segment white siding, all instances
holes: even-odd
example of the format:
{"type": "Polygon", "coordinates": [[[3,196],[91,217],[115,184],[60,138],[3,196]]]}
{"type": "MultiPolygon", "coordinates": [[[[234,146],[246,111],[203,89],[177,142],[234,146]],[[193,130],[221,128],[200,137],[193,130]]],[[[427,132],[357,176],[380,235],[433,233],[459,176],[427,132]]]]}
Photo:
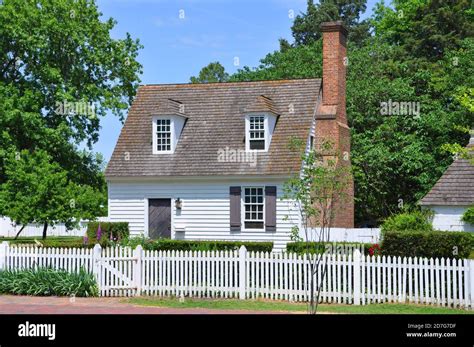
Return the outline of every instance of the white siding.
{"type": "MultiPolygon", "coordinates": [[[[380,236],[380,228],[339,228],[331,227],[329,234],[329,238],[330,242],[347,242],[370,243],[377,243],[381,241],[380,236]]],[[[315,241],[319,240],[320,232],[321,234],[320,228],[313,228],[308,231],[308,235],[309,241],[315,241]]],[[[303,240],[306,240],[306,236],[303,230],[300,230],[299,235],[303,240]]]]}
{"type": "Polygon", "coordinates": [[[474,232],[474,226],[464,223],[461,219],[463,214],[468,207],[462,206],[431,206],[430,209],[434,210],[433,226],[436,230],[455,231],[467,231],[474,232]]]}
{"type": "Polygon", "coordinates": [[[179,197],[182,201],[182,211],[176,210],[173,199],[171,204],[172,224],[172,239],[211,240],[273,241],[276,248],[281,249],[290,239],[291,226],[299,223],[298,212],[289,201],[283,201],[279,198],[283,195],[283,180],[251,179],[239,181],[209,181],[125,182],[108,181],[109,203],[109,221],[128,221],[132,235],[148,234],[148,199],[157,198],[168,198],[175,199],[179,197]],[[248,185],[262,186],[269,185],[277,186],[277,232],[253,231],[230,232],[229,186],[246,186],[248,185]],[[185,227],[185,232],[175,232],[176,227],[185,227]],[[284,220],[287,215],[289,220],[284,220]]]}

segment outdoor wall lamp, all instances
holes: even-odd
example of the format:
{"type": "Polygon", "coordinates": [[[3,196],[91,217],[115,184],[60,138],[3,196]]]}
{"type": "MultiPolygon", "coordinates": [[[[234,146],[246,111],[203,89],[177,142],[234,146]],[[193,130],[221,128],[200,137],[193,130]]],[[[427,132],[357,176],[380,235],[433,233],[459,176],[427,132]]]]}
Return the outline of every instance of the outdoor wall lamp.
{"type": "Polygon", "coordinates": [[[182,208],[182,200],[178,197],[175,201],[175,208],[179,210],[182,208]]]}

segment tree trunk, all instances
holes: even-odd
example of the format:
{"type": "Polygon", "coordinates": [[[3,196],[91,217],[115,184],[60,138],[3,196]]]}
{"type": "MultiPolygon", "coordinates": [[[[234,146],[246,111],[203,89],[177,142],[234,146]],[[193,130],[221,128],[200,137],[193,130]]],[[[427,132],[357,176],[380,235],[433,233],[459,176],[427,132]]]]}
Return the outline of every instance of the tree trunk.
{"type": "Polygon", "coordinates": [[[46,239],[48,224],[47,220],[44,224],[42,239],[44,240],[46,239]]]}
{"type": "Polygon", "coordinates": [[[16,240],[20,234],[24,229],[26,227],[26,223],[25,225],[23,225],[19,231],[17,233],[14,238],[14,240],[16,240]]]}

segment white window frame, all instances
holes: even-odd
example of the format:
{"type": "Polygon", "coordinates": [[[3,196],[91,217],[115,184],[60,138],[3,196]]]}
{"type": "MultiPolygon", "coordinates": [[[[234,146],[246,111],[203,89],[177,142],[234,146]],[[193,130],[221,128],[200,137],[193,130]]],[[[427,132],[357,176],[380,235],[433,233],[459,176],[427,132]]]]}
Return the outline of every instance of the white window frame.
{"type": "MultiPolygon", "coordinates": [[[[265,196],[265,187],[263,186],[245,186],[243,187],[242,187],[241,210],[242,211],[241,215],[241,219],[242,227],[243,231],[264,231],[265,229],[265,205],[266,201],[265,196]],[[251,188],[257,189],[261,189],[262,191],[262,201],[261,205],[263,206],[262,213],[262,219],[260,220],[254,220],[250,219],[248,220],[245,215],[246,211],[245,207],[248,203],[245,203],[245,198],[246,194],[245,193],[246,189],[253,189],[251,188]],[[245,226],[245,222],[262,222],[262,228],[246,228],[245,226]]],[[[254,203],[250,203],[251,205],[254,203]]]]}
{"type": "Polygon", "coordinates": [[[152,117],[152,154],[170,154],[174,153],[177,146],[177,143],[183,130],[184,125],[187,118],[179,115],[156,115],[152,117]],[[171,140],[171,149],[168,151],[157,151],[157,120],[170,120],[171,140]]]}
{"type": "Polygon", "coordinates": [[[249,149],[253,151],[263,151],[266,149],[267,145],[267,137],[266,135],[268,131],[267,128],[265,115],[249,115],[249,126],[248,135],[249,149]],[[263,141],[264,145],[262,149],[251,149],[251,144],[255,141],[263,141]],[[260,137],[252,138],[251,134],[253,133],[260,135],[264,135],[260,137]],[[252,129],[252,122],[254,126],[264,127],[261,129],[252,129]]]}
{"type": "Polygon", "coordinates": [[[159,116],[161,117],[154,117],[153,122],[153,153],[156,154],[162,154],[171,153],[173,152],[174,138],[174,128],[173,119],[170,117],[165,117],[159,116]],[[158,142],[158,138],[157,129],[158,121],[169,121],[170,133],[170,149],[168,150],[158,150],[157,148],[158,142]]]}
{"type": "Polygon", "coordinates": [[[269,148],[273,131],[273,129],[270,129],[269,122],[269,115],[265,113],[250,113],[245,116],[245,143],[246,151],[267,152],[269,148]],[[264,117],[264,136],[263,140],[265,141],[265,145],[264,149],[250,149],[250,121],[251,117],[264,117]]]}

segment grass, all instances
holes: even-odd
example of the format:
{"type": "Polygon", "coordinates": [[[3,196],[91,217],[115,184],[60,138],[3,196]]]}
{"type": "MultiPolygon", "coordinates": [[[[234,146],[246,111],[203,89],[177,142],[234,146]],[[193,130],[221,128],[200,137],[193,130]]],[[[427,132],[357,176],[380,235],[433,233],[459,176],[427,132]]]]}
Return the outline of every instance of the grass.
{"type": "MultiPolygon", "coordinates": [[[[308,305],[303,303],[294,303],[279,301],[257,300],[214,299],[193,299],[187,298],[182,302],[176,298],[140,297],[125,299],[125,302],[136,305],[145,306],[151,306],[171,308],[195,308],[229,310],[273,311],[302,313],[307,312],[308,305]]],[[[432,306],[408,304],[374,304],[363,306],[359,306],[336,304],[320,304],[318,310],[320,312],[347,314],[474,314],[474,312],[470,311],[432,306]]]]}

